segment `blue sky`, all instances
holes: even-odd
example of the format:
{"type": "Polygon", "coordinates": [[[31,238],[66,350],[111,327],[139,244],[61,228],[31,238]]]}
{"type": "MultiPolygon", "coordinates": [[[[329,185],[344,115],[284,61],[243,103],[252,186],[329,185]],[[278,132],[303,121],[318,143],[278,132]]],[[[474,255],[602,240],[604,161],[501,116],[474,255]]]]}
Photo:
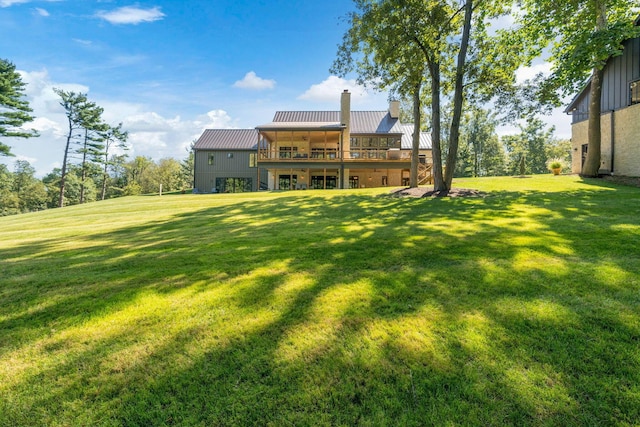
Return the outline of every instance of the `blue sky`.
{"type": "MultiPolygon", "coordinates": [[[[37,118],[31,125],[42,134],[36,139],[8,141],[17,157],[0,160],[9,164],[18,159],[28,160],[40,176],[61,165],[66,119],[52,88],[87,92],[89,98],[105,108],[104,118],[113,125],[121,121],[130,133],[131,156],[143,155],[158,159],[165,157],[185,158],[189,144],[206,128],[251,128],[270,121],[276,110],[338,110],[340,91],[348,88],[352,93],[352,108],[364,110],[382,110],[387,108],[387,94],[367,91],[350,78],[343,79],[330,75],[329,70],[347,25],[342,18],[353,8],[352,0],[298,1],[270,0],[198,0],[176,1],[163,0],[134,2],[114,0],[0,0],[0,57],[13,61],[27,85],[26,93],[37,118]]],[[[559,136],[568,137],[569,117],[556,115],[554,120],[559,136]]]]}

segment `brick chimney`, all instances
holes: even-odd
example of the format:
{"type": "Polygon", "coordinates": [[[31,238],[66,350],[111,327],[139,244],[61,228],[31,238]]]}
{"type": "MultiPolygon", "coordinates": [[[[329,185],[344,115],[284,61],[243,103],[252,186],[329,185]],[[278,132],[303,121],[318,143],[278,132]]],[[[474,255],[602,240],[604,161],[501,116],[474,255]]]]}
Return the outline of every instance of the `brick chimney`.
{"type": "Polygon", "coordinates": [[[341,101],[340,120],[341,124],[346,126],[346,135],[350,135],[350,115],[351,109],[350,105],[351,95],[349,91],[346,88],[341,95],[341,101]]]}
{"type": "Polygon", "coordinates": [[[400,102],[396,100],[391,100],[389,106],[389,111],[390,117],[395,119],[399,118],[400,110],[400,102]]]}

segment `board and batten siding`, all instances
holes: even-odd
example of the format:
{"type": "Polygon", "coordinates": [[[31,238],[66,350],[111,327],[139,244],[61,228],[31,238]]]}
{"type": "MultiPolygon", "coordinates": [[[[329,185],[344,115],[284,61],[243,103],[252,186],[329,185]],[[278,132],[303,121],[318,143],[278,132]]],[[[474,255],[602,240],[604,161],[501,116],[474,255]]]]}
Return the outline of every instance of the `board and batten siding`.
{"type": "Polygon", "coordinates": [[[196,150],[194,158],[194,168],[195,172],[194,181],[194,188],[196,192],[203,193],[211,193],[216,185],[216,178],[252,178],[252,191],[258,191],[258,167],[250,167],[250,154],[256,154],[255,150],[196,150]],[[213,164],[209,164],[210,155],[213,155],[213,164]]]}
{"type": "MultiPolygon", "coordinates": [[[[605,113],[614,110],[618,110],[629,105],[630,101],[629,84],[634,81],[640,79],[640,37],[623,42],[624,48],[622,55],[610,59],[606,66],[603,79],[602,92],[602,112],[605,113]]],[[[578,97],[574,102],[574,110],[571,111],[572,117],[572,123],[578,123],[588,119],[588,109],[590,96],[588,86],[578,97]]]]}

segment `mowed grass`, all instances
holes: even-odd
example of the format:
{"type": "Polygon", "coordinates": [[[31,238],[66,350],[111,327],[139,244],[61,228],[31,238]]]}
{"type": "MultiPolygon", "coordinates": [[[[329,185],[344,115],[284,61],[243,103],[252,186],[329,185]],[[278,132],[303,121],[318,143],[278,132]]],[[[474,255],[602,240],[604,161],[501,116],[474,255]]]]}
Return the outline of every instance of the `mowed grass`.
{"type": "Polygon", "coordinates": [[[184,195],[133,197],[0,219],[0,426],[70,425],[297,425],[414,425],[637,425],[640,421],[640,189],[571,177],[458,179],[455,186],[483,190],[486,197],[423,199],[389,197],[387,189],[311,191],[225,195],[184,195]]]}

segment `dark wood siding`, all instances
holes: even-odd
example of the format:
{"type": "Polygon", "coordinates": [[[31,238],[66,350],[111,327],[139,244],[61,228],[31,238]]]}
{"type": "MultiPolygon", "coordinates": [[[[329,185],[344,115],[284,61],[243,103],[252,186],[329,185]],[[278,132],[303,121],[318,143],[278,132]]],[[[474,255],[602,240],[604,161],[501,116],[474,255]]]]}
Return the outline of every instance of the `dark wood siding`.
{"type": "MultiPolygon", "coordinates": [[[[216,178],[252,178],[252,190],[257,191],[259,187],[258,176],[258,167],[249,167],[251,154],[257,154],[257,151],[237,150],[195,150],[194,167],[195,172],[194,181],[194,187],[198,193],[210,193],[215,188],[216,178]],[[209,158],[213,154],[213,163],[209,165],[209,158]]],[[[266,172],[262,171],[260,179],[266,183],[266,172]]]]}
{"type": "MultiPolygon", "coordinates": [[[[628,106],[630,101],[629,92],[629,84],[635,80],[640,79],[640,37],[624,42],[624,49],[622,55],[610,59],[606,66],[603,80],[602,93],[602,113],[619,109],[628,106]]],[[[572,112],[572,123],[588,120],[589,89],[588,86],[576,99],[574,103],[574,109],[572,112]]]]}

